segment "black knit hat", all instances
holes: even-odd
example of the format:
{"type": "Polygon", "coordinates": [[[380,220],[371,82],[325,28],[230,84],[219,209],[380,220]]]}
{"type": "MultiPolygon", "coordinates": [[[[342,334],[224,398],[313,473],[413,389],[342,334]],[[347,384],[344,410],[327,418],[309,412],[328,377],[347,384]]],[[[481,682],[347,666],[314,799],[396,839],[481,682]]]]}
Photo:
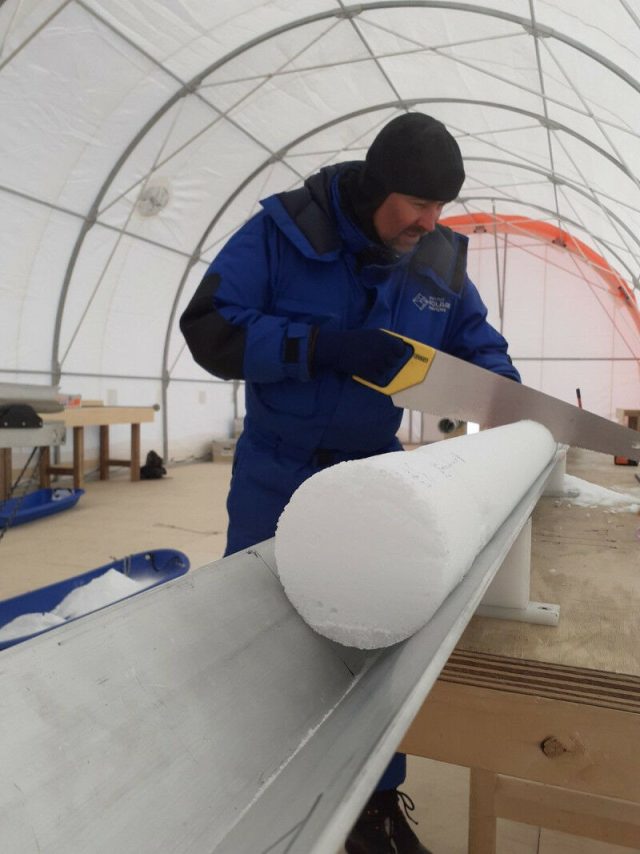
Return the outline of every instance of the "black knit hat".
{"type": "Polygon", "coordinates": [[[434,201],[450,201],[456,198],[465,179],[463,160],[457,142],[442,123],[430,116],[420,113],[409,113],[397,117],[387,124],[376,136],[367,153],[365,167],[361,175],[360,191],[368,200],[372,207],[377,207],[392,191],[434,201]]]}

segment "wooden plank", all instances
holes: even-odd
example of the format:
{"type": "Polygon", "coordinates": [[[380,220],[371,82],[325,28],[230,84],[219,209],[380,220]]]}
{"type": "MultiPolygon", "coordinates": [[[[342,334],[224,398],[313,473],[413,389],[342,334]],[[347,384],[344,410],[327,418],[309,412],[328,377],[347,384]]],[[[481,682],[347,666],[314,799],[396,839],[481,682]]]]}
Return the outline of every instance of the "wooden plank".
{"type": "Polygon", "coordinates": [[[72,407],[58,413],[40,414],[42,420],[62,420],[67,427],[84,426],[94,426],[150,422],[154,421],[155,413],[154,407],[120,407],[99,406],[95,407],[72,407]]]}
{"type": "Polygon", "coordinates": [[[101,425],[99,428],[99,476],[100,480],[107,480],[109,477],[109,425],[101,425]]]}
{"type": "Polygon", "coordinates": [[[521,659],[517,659],[486,653],[457,650],[451,655],[439,678],[446,681],[559,699],[640,713],[640,677],[521,659]]]}
{"type": "Polygon", "coordinates": [[[439,680],[409,728],[400,749],[411,754],[585,792],[640,802],[640,714],[547,698],[447,682],[439,680]]]}
{"type": "Polygon", "coordinates": [[[59,475],[67,475],[74,476],[74,467],[71,465],[56,464],[52,464],[48,466],[47,471],[48,474],[59,475]]]}
{"type": "Polygon", "coordinates": [[[133,423],[131,426],[131,460],[130,464],[131,468],[130,477],[131,481],[136,481],[140,480],[140,449],[141,445],[140,440],[140,423],[133,423]]]}
{"type": "Polygon", "coordinates": [[[8,498],[12,487],[12,452],[10,448],[0,448],[0,500],[4,500],[8,498]]]}
{"type": "Polygon", "coordinates": [[[624,800],[592,795],[503,776],[487,775],[495,780],[493,791],[495,816],[536,826],[540,826],[576,836],[584,837],[623,846],[640,847],[640,804],[624,800]]]}
{"type": "Polygon", "coordinates": [[[48,488],[51,486],[50,453],[50,449],[48,445],[40,449],[39,471],[40,485],[41,488],[48,488]]]}

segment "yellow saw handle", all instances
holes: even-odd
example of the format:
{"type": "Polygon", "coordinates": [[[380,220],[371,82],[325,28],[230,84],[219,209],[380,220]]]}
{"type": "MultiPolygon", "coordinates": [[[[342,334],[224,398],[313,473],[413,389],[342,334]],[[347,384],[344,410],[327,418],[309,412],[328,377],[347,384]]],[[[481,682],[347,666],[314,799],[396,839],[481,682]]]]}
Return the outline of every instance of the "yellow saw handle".
{"type": "Polygon", "coordinates": [[[380,331],[399,338],[412,348],[413,352],[409,359],[399,370],[386,386],[379,386],[360,377],[354,375],[353,379],[362,384],[384,394],[391,395],[422,382],[426,376],[437,351],[432,347],[400,334],[384,329],[380,331]]]}

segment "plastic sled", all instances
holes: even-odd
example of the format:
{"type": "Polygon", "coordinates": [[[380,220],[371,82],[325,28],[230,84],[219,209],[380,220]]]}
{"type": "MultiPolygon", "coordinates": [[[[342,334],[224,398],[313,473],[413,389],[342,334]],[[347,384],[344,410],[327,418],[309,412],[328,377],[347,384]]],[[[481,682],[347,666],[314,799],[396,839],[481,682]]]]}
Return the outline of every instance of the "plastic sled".
{"type": "Polygon", "coordinates": [[[84,493],[85,489],[45,488],[41,488],[20,498],[13,498],[0,502],[0,529],[8,524],[12,527],[54,514],[69,509],[75,505],[84,493]]]}
{"type": "MultiPolygon", "coordinates": [[[[169,549],[159,549],[134,554],[76,576],[0,602],[0,628],[22,615],[33,613],[47,613],[55,609],[72,590],[86,584],[110,570],[114,569],[139,582],[149,582],[147,587],[130,595],[134,595],[183,575],[189,570],[190,562],[186,555],[180,551],[169,549]]],[[[0,640],[0,650],[14,645],[59,627],[53,626],[34,633],[10,639],[0,640]]],[[[81,617],[74,617],[59,625],[65,625],[81,617]]]]}

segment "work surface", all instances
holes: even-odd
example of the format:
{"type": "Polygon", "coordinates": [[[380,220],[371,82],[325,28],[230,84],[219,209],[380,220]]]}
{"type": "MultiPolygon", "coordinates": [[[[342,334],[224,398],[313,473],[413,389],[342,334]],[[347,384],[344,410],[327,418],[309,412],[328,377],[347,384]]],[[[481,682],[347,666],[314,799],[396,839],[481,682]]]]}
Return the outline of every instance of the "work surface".
{"type": "MultiPolygon", "coordinates": [[[[638,568],[640,548],[635,538],[638,519],[631,514],[613,514],[601,508],[572,507],[569,503],[543,499],[534,515],[534,597],[560,603],[563,612],[559,629],[503,623],[474,617],[462,640],[463,647],[515,656],[638,674],[637,639],[633,623],[640,603],[633,568],[638,568]],[[590,604],[595,599],[605,605],[599,612],[590,604]],[[614,599],[613,586],[621,593],[614,599]]],[[[0,547],[1,585],[11,584],[12,590],[2,590],[2,599],[103,563],[111,556],[163,545],[183,548],[196,566],[218,557],[223,549],[224,499],[231,467],[222,463],[172,468],[164,480],[133,485],[122,476],[111,482],[89,482],[85,503],[58,520],[47,520],[10,532],[0,547]]],[[[411,773],[407,787],[418,804],[422,838],[439,854],[464,851],[464,794],[461,798],[462,808],[440,800],[445,794],[455,794],[455,786],[442,790],[442,779],[454,779],[438,765],[437,780],[428,788],[411,773]]],[[[610,459],[596,455],[571,452],[568,470],[581,477],[639,495],[633,468],[614,467],[610,459]]],[[[586,847],[540,847],[539,851],[610,851],[590,846],[586,847]]],[[[518,847],[498,850],[537,852],[537,842],[528,848],[519,836],[518,847]]],[[[418,766],[422,776],[428,762],[418,766]]]]}
{"type": "Polygon", "coordinates": [[[68,427],[82,427],[150,422],[154,420],[154,407],[109,406],[81,407],[69,407],[60,412],[54,413],[43,413],[40,417],[45,421],[62,421],[68,427]]]}
{"type": "Polygon", "coordinates": [[[640,517],[630,513],[614,513],[602,507],[581,507],[544,497],[534,515],[532,554],[532,599],[561,604],[561,620],[555,628],[474,617],[459,643],[459,648],[640,676],[640,542],[636,536],[640,526],[640,517]]]}

